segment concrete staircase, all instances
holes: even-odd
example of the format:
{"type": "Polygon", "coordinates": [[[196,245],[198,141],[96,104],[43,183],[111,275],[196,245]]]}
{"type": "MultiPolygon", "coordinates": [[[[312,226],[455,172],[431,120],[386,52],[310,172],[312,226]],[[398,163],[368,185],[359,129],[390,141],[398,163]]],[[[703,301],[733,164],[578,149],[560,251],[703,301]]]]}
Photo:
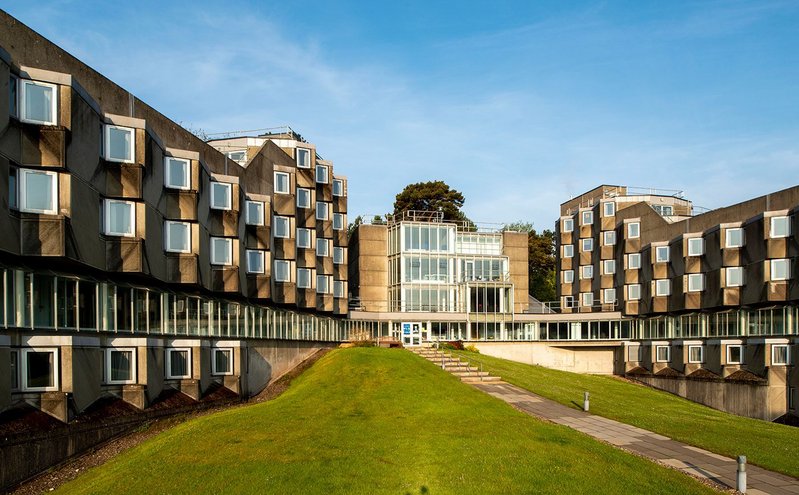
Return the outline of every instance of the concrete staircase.
{"type": "Polygon", "coordinates": [[[491,382],[500,382],[502,378],[493,376],[488,373],[456,356],[431,348],[409,348],[410,351],[430,361],[445,370],[460,378],[462,382],[468,383],[491,382]]]}

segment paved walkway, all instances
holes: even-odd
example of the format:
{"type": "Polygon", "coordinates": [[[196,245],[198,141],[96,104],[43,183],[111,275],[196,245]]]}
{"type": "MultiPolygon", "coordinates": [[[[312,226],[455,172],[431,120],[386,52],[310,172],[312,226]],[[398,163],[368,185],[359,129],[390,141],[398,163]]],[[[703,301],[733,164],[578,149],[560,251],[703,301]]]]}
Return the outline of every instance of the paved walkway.
{"type": "MultiPolygon", "coordinates": [[[[736,474],[737,464],[735,460],[695,447],[684,444],[653,432],[570,408],[505,382],[472,383],[477,388],[510,404],[528,414],[570,427],[583,433],[699,477],[708,479],[734,489],[736,485],[736,474]]],[[[747,495],[771,494],[776,495],[799,494],[799,480],[747,464],[747,495]]]]}

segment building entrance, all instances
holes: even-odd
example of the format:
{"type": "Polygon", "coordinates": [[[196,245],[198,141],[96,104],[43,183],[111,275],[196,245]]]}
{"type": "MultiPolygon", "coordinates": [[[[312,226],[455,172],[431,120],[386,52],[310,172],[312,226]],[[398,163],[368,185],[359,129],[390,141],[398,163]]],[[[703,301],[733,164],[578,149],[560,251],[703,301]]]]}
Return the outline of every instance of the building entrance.
{"type": "Polygon", "coordinates": [[[421,323],[417,322],[402,322],[402,342],[404,346],[417,346],[421,345],[421,339],[422,335],[421,328],[421,323]]]}

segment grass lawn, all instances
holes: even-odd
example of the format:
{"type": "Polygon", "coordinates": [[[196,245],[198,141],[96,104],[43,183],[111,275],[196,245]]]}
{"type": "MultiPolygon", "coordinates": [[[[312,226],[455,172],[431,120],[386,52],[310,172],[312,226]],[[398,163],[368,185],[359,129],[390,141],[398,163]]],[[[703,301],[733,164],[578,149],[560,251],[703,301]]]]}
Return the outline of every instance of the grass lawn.
{"type": "Polygon", "coordinates": [[[483,362],[485,370],[502,377],[506,381],[568,406],[581,409],[583,392],[590,391],[590,409],[592,413],[640,427],[730,457],[745,454],[751,463],[799,478],[799,428],[728,414],[687,400],[671,394],[609,376],[579,374],[555,370],[462,351],[457,353],[468,359],[483,362]]]}
{"type": "Polygon", "coordinates": [[[335,350],[324,357],[294,382],[288,391],[273,401],[228,410],[186,422],[126,452],[61,488],[60,493],[365,493],[417,494],[556,493],[714,493],[689,477],[625,453],[565,427],[540,422],[471,387],[407,351],[393,349],[355,348],[335,350]]]}

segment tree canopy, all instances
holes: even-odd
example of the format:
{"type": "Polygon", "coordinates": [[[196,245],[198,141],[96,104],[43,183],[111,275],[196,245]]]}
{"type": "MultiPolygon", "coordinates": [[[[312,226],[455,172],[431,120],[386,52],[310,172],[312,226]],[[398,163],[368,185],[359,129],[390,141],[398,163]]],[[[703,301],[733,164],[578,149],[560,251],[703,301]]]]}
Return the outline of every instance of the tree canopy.
{"type": "Polygon", "coordinates": [[[556,276],[555,233],[551,230],[545,230],[539,234],[529,222],[518,221],[504,225],[503,230],[527,232],[528,236],[528,279],[530,295],[543,302],[556,300],[556,276]]]}
{"type": "Polygon", "coordinates": [[[430,181],[407,185],[396,197],[394,205],[394,215],[401,218],[403,212],[412,210],[423,211],[438,211],[443,213],[444,220],[471,222],[461,210],[465,200],[462,193],[452,188],[443,181],[430,181]]]}

